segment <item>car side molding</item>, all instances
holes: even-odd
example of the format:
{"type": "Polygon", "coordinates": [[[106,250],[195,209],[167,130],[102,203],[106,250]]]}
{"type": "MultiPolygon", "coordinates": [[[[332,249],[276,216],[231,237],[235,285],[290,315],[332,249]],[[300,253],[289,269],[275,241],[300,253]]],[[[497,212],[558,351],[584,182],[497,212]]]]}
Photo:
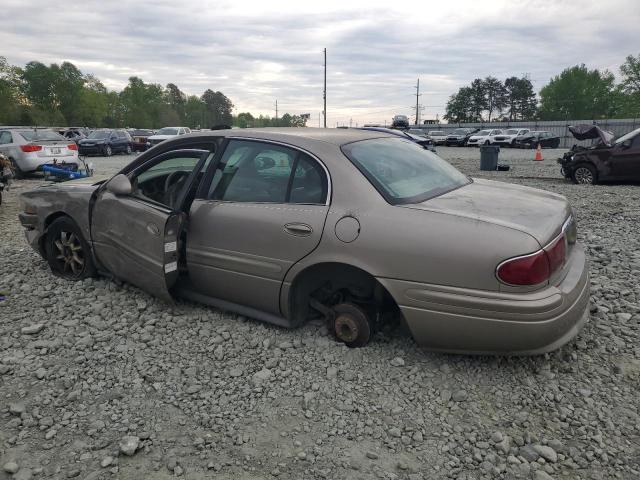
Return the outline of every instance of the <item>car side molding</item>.
{"type": "Polygon", "coordinates": [[[192,289],[182,285],[178,285],[175,290],[176,296],[207,305],[218,308],[222,310],[234,312],[245,316],[251,318],[270,323],[285,328],[293,328],[298,325],[283,317],[242,305],[206,295],[195,291],[192,289]]]}

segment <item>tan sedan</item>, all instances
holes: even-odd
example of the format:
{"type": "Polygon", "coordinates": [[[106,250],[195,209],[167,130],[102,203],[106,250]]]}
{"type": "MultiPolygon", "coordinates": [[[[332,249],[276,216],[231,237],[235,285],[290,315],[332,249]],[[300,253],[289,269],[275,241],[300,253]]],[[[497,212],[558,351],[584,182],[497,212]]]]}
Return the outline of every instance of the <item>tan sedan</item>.
{"type": "Polygon", "coordinates": [[[366,344],[389,311],[401,315],[419,345],[435,350],[471,353],[534,354],[554,350],[575,336],[588,317],[589,282],[585,254],[578,242],[572,210],[564,197],[544,191],[509,184],[468,178],[436,155],[408,141],[374,131],[302,128],[210,131],[169,140],[145,152],[110,180],[91,184],[90,178],[24,192],[22,220],[29,243],[47,259],[54,273],[74,280],[101,273],[112,275],[168,300],[180,296],[285,327],[296,327],[312,317],[326,317],[338,339],[353,347],[366,344]]]}

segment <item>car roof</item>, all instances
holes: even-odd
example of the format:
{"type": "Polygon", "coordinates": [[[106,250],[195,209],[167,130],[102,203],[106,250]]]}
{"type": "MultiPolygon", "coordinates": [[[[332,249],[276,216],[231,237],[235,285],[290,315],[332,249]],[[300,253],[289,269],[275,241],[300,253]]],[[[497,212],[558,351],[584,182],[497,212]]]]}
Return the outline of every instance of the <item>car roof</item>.
{"type": "Polygon", "coordinates": [[[278,141],[289,141],[296,144],[296,140],[308,140],[333,144],[333,145],[340,146],[357,141],[394,135],[383,130],[355,129],[321,128],[299,127],[271,127],[269,128],[229,129],[221,130],[213,130],[191,133],[189,137],[209,137],[213,136],[230,137],[242,137],[278,141]]]}

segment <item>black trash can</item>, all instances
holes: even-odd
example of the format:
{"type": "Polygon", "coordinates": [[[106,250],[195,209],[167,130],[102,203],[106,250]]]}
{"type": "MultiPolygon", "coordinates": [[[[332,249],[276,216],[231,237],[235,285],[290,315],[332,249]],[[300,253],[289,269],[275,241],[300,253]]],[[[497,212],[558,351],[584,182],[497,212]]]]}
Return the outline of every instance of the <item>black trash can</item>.
{"type": "Polygon", "coordinates": [[[480,147],[480,170],[489,171],[493,171],[497,170],[498,162],[498,156],[500,149],[498,146],[487,145],[480,147]]]}

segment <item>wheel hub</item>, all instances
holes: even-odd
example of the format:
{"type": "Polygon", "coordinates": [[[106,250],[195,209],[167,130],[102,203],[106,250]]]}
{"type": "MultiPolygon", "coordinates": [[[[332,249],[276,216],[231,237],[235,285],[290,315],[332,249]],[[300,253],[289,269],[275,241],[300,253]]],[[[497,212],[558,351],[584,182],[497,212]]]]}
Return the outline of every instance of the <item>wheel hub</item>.
{"type": "Polygon", "coordinates": [[[579,184],[580,183],[584,184],[591,183],[592,181],[592,175],[591,173],[588,169],[584,168],[578,168],[575,173],[576,178],[579,184]]]}
{"type": "Polygon", "coordinates": [[[84,267],[84,261],[82,247],[77,236],[73,233],[61,231],[59,237],[54,243],[58,253],[55,257],[59,264],[63,273],[69,274],[76,276],[80,274],[84,267]]]}
{"type": "Polygon", "coordinates": [[[355,340],[358,336],[359,332],[357,324],[354,318],[349,315],[345,314],[340,314],[335,320],[335,329],[336,335],[338,339],[344,342],[351,342],[355,340]]]}

